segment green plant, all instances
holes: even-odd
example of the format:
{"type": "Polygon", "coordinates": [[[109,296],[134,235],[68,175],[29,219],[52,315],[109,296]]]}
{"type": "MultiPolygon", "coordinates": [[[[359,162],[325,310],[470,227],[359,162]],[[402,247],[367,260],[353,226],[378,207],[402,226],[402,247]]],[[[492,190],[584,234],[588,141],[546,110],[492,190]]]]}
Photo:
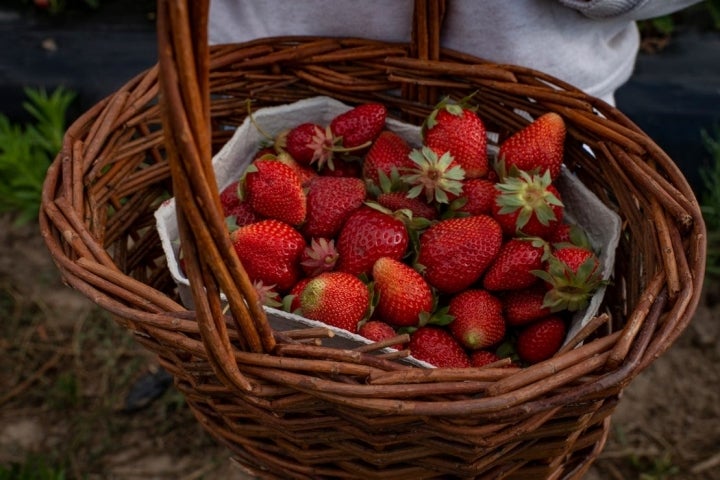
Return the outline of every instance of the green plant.
{"type": "Polygon", "coordinates": [[[707,243],[707,257],[706,274],[720,279],[720,126],[716,126],[713,134],[702,131],[703,141],[712,158],[710,164],[700,168],[700,174],[704,189],[701,196],[701,208],[708,232],[707,243]]]}
{"type": "Polygon", "coordinates": [[[0,114],[0,213],[10,212],[17,216],[18,223],[25,223],[36,218],[39,208],[43,183],[47,169],[62,145],[67,111],[75,97],[74,93],[59,87],[50,95],[43,89],[26,88],[24,92],[28,100],[22,105],[33,118],[34,122],[23,126],[13,123],[4,115],[0,114]]]}

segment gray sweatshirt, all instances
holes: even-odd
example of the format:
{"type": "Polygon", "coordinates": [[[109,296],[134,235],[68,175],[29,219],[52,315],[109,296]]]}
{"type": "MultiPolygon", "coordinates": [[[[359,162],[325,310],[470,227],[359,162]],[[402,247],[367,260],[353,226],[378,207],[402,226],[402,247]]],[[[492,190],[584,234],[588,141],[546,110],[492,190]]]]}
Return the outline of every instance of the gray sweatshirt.
{"type": "MultiPolygon", "coordinates": [[[[442,40],[443,46],[471,54],[498,63],[522,65],[548,73],[612,104],[614,92],[631,76],[639,46],[639,36],[635,21],[659,16],[679,10],[700,0],[449,0],[442,40]]],[[[389,41],[407,42],[410,37],[413,0],[212,0],[210,16],[210,43],[241,42],[258,38],[283,35],[307,35],[359,37],[389,41]]]]}

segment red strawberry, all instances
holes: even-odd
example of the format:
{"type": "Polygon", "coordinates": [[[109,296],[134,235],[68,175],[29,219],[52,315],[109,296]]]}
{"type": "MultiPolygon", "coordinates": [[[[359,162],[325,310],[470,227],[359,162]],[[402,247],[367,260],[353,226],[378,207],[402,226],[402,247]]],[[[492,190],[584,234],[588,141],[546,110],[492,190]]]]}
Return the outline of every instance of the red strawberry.
{"type": "Polygon", "coordinates": [[[220,201],[222,208],[223,213],[226,217],[230,215],[228,212],[237,206],[241,201],[239,191],[239,181],[234,181],[220,192],[220,201]]]}
{"type": "Polygon", "coordinates": [[[332,153],[333,144],[331,135],[317,123],[307,122],[296,126],[287,132],[281,135],[277,142],[282,150],[283,149],[296,161],[300,164],[307,167],[316,163],[318,170],[323,167],[332,153]]]}
{"type": "Polygon", "coordinates": [[[521,360],[531,364],[545,360],[553,356],[561,347],[566,334],[566,329],[565,322],[559,316],[550,316],[539,320],[525,327],[518,335],[516,347],[517,353],[521,360]]]}
{"type": "Polygon", "coordinates": [[[546,242],[536,238],[511,238],[502,245],[498,254],[485,273],[483,280],[483,288],[492,291],[522,289],[530,286],[538,281],[537,276],[532,272],[542,268],[546,242]]]}
{"type": "Polygon", "coordinates": [[[450,331],[460,344],[469,349],[474,350],[486,348],[500,342],[505,334],[505,323],[502,313],[502,305],[499,299],[488,292],[480,289],[470,289],[460,293],[450,299],[448,314],[455,318],[449,324],[450,331]]]}
{"type": "Polygon", "coordinates": [[[314,179],[309,185],[307,193],[307,211],[306,222],[302,229],[303,233],[308,237],[317,237],[334,238],[339,232],[346,219],[361,206],[366,196],[365,186],[362,180],[356,178],[334,177],[327,177],[321,176],[314,179]]]}
{"type": "Polygon", "coordinates": [[[332,165],[329,164],[329,168],[322,169],[319,175],[334,177],[347,177],[359,179],[361,177],[362,165],[361,161],[357,157],[347,156],[341,156],[333,159],[332,165]]]}
{"type": "Polygon", "coordinates": [[[266,285],[275,285],[278,292],[284,292],[290,289],[297,281],[300,275],[299,268],[300,259],[305,246],[305,242],[301,234],[285,223],[270,219],[260,221],[239,228],[231,233],[231,238],[236,252],[251,280],[256,281],[260,280],[266,285]]]}
{"type": "Polygon", "coordinates": [[[300,180],[301,185],[304,187],[313,179],[318,176],[318,172],[311,168],[302,165],[295,160],[286,152],[282,152],[272,156],[268,155],[261,158],[264,159],[277,160],[291,167],[295,172],[300,180]]]}
{"type": "Polygon", "coordinates": [[[470,367],[470,362],[468,356],[462,347],[452,335],[445,330],[438,327],[429,326],[419,327],[411,336],[408,347],[412,356],[417,359],[423,361],[440,368],[465,368],[470,367]]]}
{"type": "Polygon", "coordinates": [[[417,262],[422,270],[426,279],[432,286],[445,293],[455,293],[467,288],[477,281],[499,252],[502,241],[502,232],[497,222],[489,216],[481,215],[443,220],[432,226],[420,235],[419,250],[417,262]]]}
{"type": "Polygon", "coordinates": [[[308,282],[300,295],[300,311],[304,317],[353,332],[357,331],[358,324],[365,316],[369,308],[370,296],[368,289],[364,283],[354,275],[342,272],[326,272],[315,277],[308,282]]]}
{"type": "Polygon", "coordinates": [[[425,146],[410,152],[409,157],[414,166],[405,170],[405,174],[400,179],[412,187],[408,192],[408,197],[413,198],[422,196],[427,203],[437,202],[446,204],[450,202],[450,197],[454,198],[460,195],[462,191],[462,181],[465,177],[465,173],[461,166],[454,161],[449,152],[444,153],[436,151],[431,148],[425,146]]]}
{"type": "Polygon", "coordinates": [[[292,288],[287,295],[283,300],[285,307],[286,311],[294,313],[300,314],[300,296],[305,287],[312,279],[311,277],[304,277],[299,280],[292,288]]]}
{"type": "Polygon", "coordinates": [[[580,226],[572,224],[564,223],[557,226],[553,232],[549,236],[548,241],[555,244],[567,243],[586,248],[590,248],[590,243],[586,234],[580,226]]]}
{"type": "Polygon", "coordinates": [[[566,133],[566,128],[563,118],[554,112],[549,112],[537,118],[531,123],[508,138],[500,146],[498,159],[504,166],[504,170],[512,175],[512,169],[542,174],[549,170],[550,176],[553,180],[559,176],[564,153],[564,144],[566,133]]]}
{"type": "Polygon", "coordinates": [[[502,298],[504,315],[507,325],[516,326],[524,325],[533,321],[551,314],[550,308],[544,306],[544,300],[547,290],[541,284],[537,284],[527,289],[508,291],[502,298]]]}
{"type": "Polygon", "coordinates": [[[450,104],[444,99],[429,116],[423,129],[424,144],[439,153],[449,152],[457,163],[464,169],[466,178],[478,178],[483,177],[488,173],[487,144],[486,130],[482,121],[474,111],[457,104],[450,104]]]}
{"type": "Polygon", "coordinates": [[[551,183],[549,174],[531,176],[526,172],[520,172],[519,177],[506,177],[505,181],[496,184],[498,194],[493,209],[493,216],[500,224],[506,235],[514,236],[519,234],[544,238],[549,237],[556,227],[561,224],[564,214],[564,208],[559,191],[551,183]]]}
{"type": "Polygon", "coordinates": [[[335,268],[339,255],[335,246],[334,240],[328,240],[324,238],[312,238],[310,245],[304,249],[300,264],[306,275],[313,277],[318,275],[324,272],[331,271],[335,268]]]}
{"type": "Polygon", "coordinates": [[[386,177],[391,178],[394,170],[399,174],[408,168],[412,168],[414,164],[409,157],[411,151],[411,147],[404,138],[389,130],[384,130],[373,143],[365,157],[363,164],[362,176],[366,181],[376,185],[380,184],[379,171],[383,172],[386,177]]]}
{"type": "MultiPolygon", "coordinates": [[[[394,338],[397,334],[391,325],[383,321],[377,320],[372,320],[362,323],[358,331],[359,335],[375,342],[379,342],[387,339],[394,338]]],[[[403,344],[400,344],[389,347],[399,350],[403,348],[403,344]]]]}
{"type": "Polygon", "coordinates": [[[277,160],[260,160],[254,162],[248,167],[244,180],[244,190],[247,201],[254,211],[268,218],[279,220],[291,225],[298,225],[305,220],[307,209],[306,196],[302,188],[300,179],[292,168],[277,160]]]}
{"type": "Polygon", "coordinates": [[[460,207],[455,210],[472,215],[492,214],[493,208],[497,194],[495,187],[495,182],[485,179],[476,178],[474,179],[468,179],[463,182],[461,198],[465,198],[465,203],[460,207]]]}
{"type": "Polygon", "coordinates": [[[343,148],[353,148],[360,147],[373,141],[384,129],[387,116],[387,110],[385,106],[375,103],[368,103],[359,105],[335,117],[331,122],[329,127],[336,142],[340,139],[343,148]]]}
{"type": "Polygon", "coordinates": [[[475,350],[470,355],[470,362],[472,367],[478,368],[495,362],[501,360],[499,356],[493,352],[486,350],[475,350]]]}
{"type": "Polygon", "coordinates": [[[382,257],[376,261],[372,269],[372,273],[377,301],[374,312],[378,317],[396,326],[417,326],[421,321],[421,315],[429,315],[433,307],[433,295],[430,287],[420,274],[414,269],[398,260],[386,257],[382,257]]]}
{"type": "Polygon", "coordinates": [[[230,222],[231,228],[235,228],[259,221],[263,218],[254,211],[246,201],[242,201],[225,212],[227,222],[230,222]]]}
{"type": "Polygon", "coordinates": [[[547,261],[547,265],[545,271],[537,271],[536,275],[545,281],[549,289],[545,298],[545,305],[555,312],[562,310],[576,311],[585,307],[589,302],[594,292],[605,283],[602,277],[599,260],[595,254],[587,248],[571,245],[567,245],[556,249],[547,261]]]}
{"type": "Polygon", "coordinates": [[[438,211],[437,209],[418,198],[409,198],[405,192],[390,192],[386,193],[380,193],[377,198],[377,202],[382,206],[394,212],[405,209],[411,212],[413,217],[420,217],[430,220],[434,220],[438,218],[438,211]]]}
{"type": "Polygon", "coordinates": [[[391,215],[366,206],[363,206],[352,213],[345,223],[339,234],[336,246],[340,255],[337,270],[359,275],[369,273],[377,260],[382,257],[388,257],[398,260],[404,256],[407,250],[409,242],[409,236],[404,223],[391,215]]]}

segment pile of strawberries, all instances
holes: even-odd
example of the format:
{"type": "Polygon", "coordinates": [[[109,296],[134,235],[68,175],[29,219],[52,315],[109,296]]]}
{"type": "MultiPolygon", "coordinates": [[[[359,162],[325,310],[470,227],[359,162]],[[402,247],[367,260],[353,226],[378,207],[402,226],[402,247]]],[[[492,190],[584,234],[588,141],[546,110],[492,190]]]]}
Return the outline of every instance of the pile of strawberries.
{"type": "Polygon", "coordinates": [[[560,175],[566,131],[563,119],[555,113],[544,114],[500,144],[497,158],[489,158],[485,124],[465,100],[458,103],[443,100],[421,126],[422,145],[413,145],[386,127],[387,111],[383,104],[365,103],[335,117],[328,126],[305,122],[275,137],[270,146],[258,146],[257,155],[243,176],[219,194],[236,250],[263,303],[379,341],[409,332],[410,342],[396,348],[408,348],[414,357],[439,367],[481,366],[511,355],[517,365],[533,364],[553,356],[563,343],[570,314],[585,307],[601,281],[599,262],[580,229],[566,222],[561,194],[552,183],[560,175]]]}

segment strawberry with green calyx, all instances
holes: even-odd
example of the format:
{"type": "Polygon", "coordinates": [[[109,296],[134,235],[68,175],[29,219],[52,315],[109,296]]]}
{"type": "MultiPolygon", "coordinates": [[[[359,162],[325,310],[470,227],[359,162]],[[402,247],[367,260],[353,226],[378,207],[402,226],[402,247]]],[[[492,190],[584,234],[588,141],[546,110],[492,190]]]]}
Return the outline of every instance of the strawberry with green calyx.
{"type": "Polygon", "coordinates": [[[398,260],[386,257],[380,257],[374,264],[372,270],[372,277],[374,281],[374,291],[377,297],[374,313],[377,317],[396,326],[416,326],[420,324],[422,314],[428,315],[433,308],[434,300],[432,291],[430,287],[420,274],[408,265],[398,260]]]}
{"type": "Polygon", "coordinates": [[[501,298],[503,305],[504,316],[507,324],[511,326],[519,326],[527,324],[551,314],[550,308],[544,305],[545,297],[547,290],[542,284],[536,284],[531,287],[525,289],[508,291],[503,294],[501,298]]]}
{"type": "MultiPolygon", "coordinates": [[[[358,330],[358,334],[366,338],[375,342],[379,342],[396,337],[398,334],[390,324],[380,320],[370,320],[361,322],[358,330]]],[[[397,345],[393,345],[389,347],[398,350],[404,349],[402,344],[397,345]]]]}
{"type": "Polygon", "coordinates": [[[301,185],[305,187],[315,178],[318,176],[318,172],[311,168],[302,165],[296,161],[286,152],[282,152],[272,155],[266,155],[255,160],[276,160],[285,164],[294,170],[300,180],[301,185]]]}
{"type": "Polygon", "coordinates": [[[306,122],[296,126],[288,131],[281,133],[276,140],[276,149],[287,152],[293,159],[303,166],[308,167],[314,165],[318,171],[325,166],[332,155],[333,143],[332,135],[330,131],[315,123],[310,122],[306,122]]]}
{"type": "Polygon", "coordinates": [[[265,285],[262,280],[257,280],[253,282],[253,287],[257,295],[259,302],[264,306],[274,308],[280,308],[283,304],[279,294],[276,290],[276,285],[265,285]]]}
{"type": "Polygon", "coordinates": [[[331,132],[334,139],[334,143],[340,144],[344,149],[357,149],[369,146],[380,134],[385,128],[385,124],[387,116],[387,109],[384,105],[376,103],[365,103],[357,106],[333,118],[329,126],[331,132]]]}
{"type": "Polygon", "coordinates": [[[499,343],[505,335],[505,321],[503,317],[501,301],[489,292],[481,289],[468,289],[450,298],[448,312],[454,319],[449,325],[450,331],[460,344],[471,350],[483,349],[499,343]]]}
{"type": "Polygon", "coordinates": [[[312,277],[319,275],[321,273],[334,270],[336,264],[339,257],[334,240],[320,237],[321,238],[312,238],[309,246],[304,249],[300,263],[302,269],[307,276],[312,277]]]}
{"type": "Polygon", "coordinates": [[[361,207],[366,198],[366,192],[364,182],[358,178],[334,177],[327,177],[321,176],[314,179],[308,186],[306,197],[307,201],[307,210],[306,221],[301,230],[307,238],[316,237],[332,238],[336,237],[347,218],[356,210],[361,207]]]}
{"type": "Polygon", "coordinates": [[[470,362],[472,367],[478,368],[483,367],[487,365],[501,360],[502,358],[495,353],[491,351],[487,350],[474,350],[470,355],[470,362]]]}
{"type": "Polygon", "coordinates": [[[413,198],[423,195],[427,203],[436,202],[446,204],[450,202],[449,194],[456,197],[462,194],[462,181],[465,177],[465,171],[460,165],[454,162],[452,155],[448,152],[439,154],[429,147],[425,146],[414,150],[408,155],[414,164],[413,168],[407,169],[401,178],[411,187],[408,193],[408,197],[413,198]]]}
{"type": "Polygon", "coordinates": [[[366,285],[357,276],[343,272],[325,272],[313,278],[306,284],[299,297],[300,313],[307,318],[319,321],[329,325],[355,333],[358,327],[359,322],[363,320],[368,312],[370,304],[370,294],[366,285]]]}
{"type": "Polygon", "coordinates": [[[364,205],[352,213],[345,222],[338,236],[336,246],[340,256],[337,266],[337,270],[357,275],[370,273],[375,262],[382,257],[388,257],[399,260],[405,256],[409,245],[409,235],[404,222],[392,215],[371,207],[364,205]]]}
{"type": "Polygon", "coordinates": [[[587,306],[594,292],[607,282],[602,278],[599,259],[593,251],[586,248],[568,245],[555,249],[548,259],[544,270],[535,270],[535,274],[546,282],[548,288],[543,305],[550,308],[552,312],[557,312],[562,310],[577,311],[587,306]]]}
{"type": "Polygon", "coordinates": [[[381,181],[381,175],[392,179],[396,178],[398,173],[414,166],[414,163],[410,160],[409,155],[412,149],[406,140],[395,132],[388,130],[384,130],[373,143],[364,158],[362,170],[362,178],[370,185],[380,185],[381,181]]]}
{"type": "Polygon", "coordinates": [[[516,344],[516,350],[520,359],[526,363],[531,364],[537,363],[551,358],[560,348],[564,341],[566,333],[566,328],[565,321],[558,316],[553,315],[536,321],[529,325],[519,332],[516,344]]]}
{"type": "Polygon", "coordinates": [[[478,280],[499,252],[502,242],[502,231],[497,221],[486,215],[441,220],[420,234],[417,259],[417,267],[431,286],[444,293],[456,293],[469,287],[478,280]]]}
{"type": "Polygon", "coordinates": [[[467,106],[469,96],[457,104],[451,104],[448,98],[443,99],[435,108],[428,117],[422,127],[423,144],[442,155],[448,151],[460,167],[464,170],[466,178],[480,178],[486,176],[488,172],[487,143],[487,134],[486,129],[482,121],[475,111],[467,106]]]}
{"type": "Polygon", "coordinates": [[[300,314],[300,295],[307,284],[314,277],[303,277],[293,286],[286,296],[283,297],[282,302],[282,309],[287,312],[291,313],[300,314]]]}
{"type": "Polygon", "coordinates": [[[566,223],[562,223],[556,227],[554,231],[550,235],[547,240],[552,244],[570,244],[581,247],[587,248],[591,248],[591,245],[586,233],[579,225],[566,223]]]}
{"type": "Polygon", "coordinates": [[[292,168],[278,160],[259,160],[252,163],[246,170],[243,180],[243,197],[255,212],[267,218],[278,220],[293,226],[298,225],[305,221],[307,210],[306,195],[302,187],[300,178],[292,168]]]}
{"type": "Polygon", "coordinates": [[[240,227],[230,234],[234,248],[248,275],[252,281],[261,281],[267,285],[276,285],[277,292],[286,292],[300,279],[300,259],[305,246],[305,240],[299,232],[289,225],[278,220],[268,219],[240,227]]]}
{"type": "Polygon", "coordinates": [[[549,112],[537,118],[531,123],[511,136],[501,143],[498,154],[498,161],[504,166],[499,169],[504,170],[511,176],[515,170],[524,171],[537,174],[542,174],[548,171],[552,181],[559,176],[564,154],[564,143],[566,135],[566,127],[563,118],[554,112],[549,112]]]}
{"type": "Polygon", "coordinates": [[[443,328],[432,326],[423,326],[412,332],[408,346],[411,355],[415,358],[426,362],[436,367],[443,368],[466,368],[470,367],[470,362],[467,354],[463,348],[451,334],[443,328]]]}
{"type": "Polygon", "coordinates": [[[493,216],[500,224],[506,235],[514,236],[519,234],[547,238],[562,221],[564,214],[564,208],[559,191],[551,182],[550,174],[546,172],[541,175],[531,175],[526,172],[520,172],[518,177],[506,177],[504,181],[496,184],[498,192],[493,209],[493,216]]]}
{"type": "Polygon", "coordinates": [[[437,209],[418,198],[409,198],[405,192],[389,192],[387,193],[380,193],[377,197],[377,203],[390,211],[395,212],[402,210],[409,210],[414,218],[423,218],[431,221],[437,219],[439,214],[437,209]]]}
{"type": "Polygon", "coordinates": [[[223,190],[220,195],[221,206],[229,231],[232,231],[241,226],[256,222],[263,217],[256,213],[249,204],[240,197],[240,181],[235,181],[223,190]]]}
{"type": "Polygon", "coordinates": [[[522,289],[530,286],[537,282],[538,278],[533,272],[543,267],[545,254],[548,247],[546,242],[536,237],[519,238],[515,237],[506,241],[501,247],[497,255],[483,276],[482,285],[486,290],[495,291],[522,289]]]}

